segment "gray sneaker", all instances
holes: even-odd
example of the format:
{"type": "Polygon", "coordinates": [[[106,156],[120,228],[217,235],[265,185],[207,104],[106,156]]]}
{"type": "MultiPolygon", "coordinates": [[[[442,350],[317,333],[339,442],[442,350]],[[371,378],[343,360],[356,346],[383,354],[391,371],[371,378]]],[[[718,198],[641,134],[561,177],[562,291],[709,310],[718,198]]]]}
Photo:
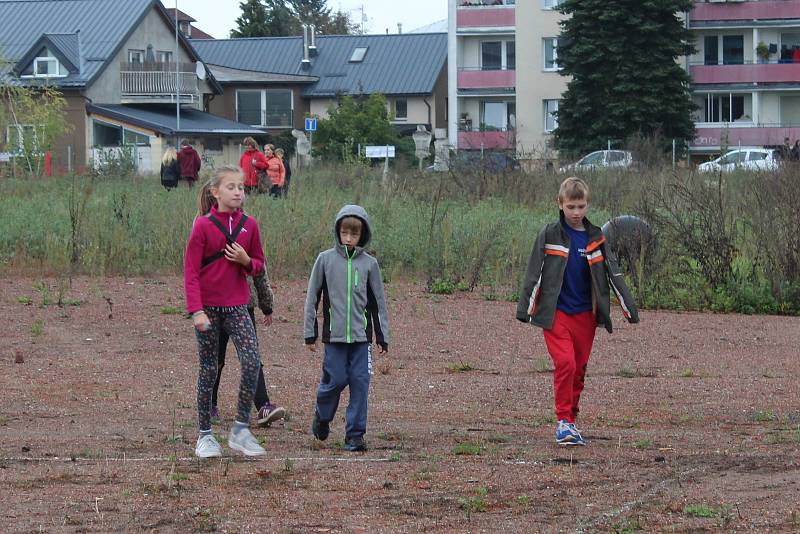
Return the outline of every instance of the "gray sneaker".
{"type": "Polygon", "coordinates": [[[257,440],[247,428],[244,428],[237,432],[231,431],[228,438],[228,446],[232,449],[242,453],[247,456],[260,456],[266,454],[265,448],[261,447],[257,440]]]}
{"type": "Polygon", "coordinates": [[[196,456],[200,458],[205,458],[218,457],[222,456],[222,448],[211,433],[207,435],[203,435],[198,438],[195,451],[196,456]]]}

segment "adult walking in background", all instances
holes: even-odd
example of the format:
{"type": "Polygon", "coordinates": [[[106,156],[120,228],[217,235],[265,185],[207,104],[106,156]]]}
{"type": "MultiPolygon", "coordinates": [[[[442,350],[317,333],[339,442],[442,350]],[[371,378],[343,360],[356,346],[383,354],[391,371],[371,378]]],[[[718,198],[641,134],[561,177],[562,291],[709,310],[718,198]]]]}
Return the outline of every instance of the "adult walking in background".
{"type": "Polygon", "coordinates": [[[180,171],[177,153],[174,147],[169,146],[162,157],[160,172],[161,182],[162,186],[169,190],[178,186],[180,171]]]}
{"type": "Polygon", "coordinates": [[[290,183],[292,173],[290,164],[288,158],[284,158],[284,150],[281,148],[277,148],[275,151],[276,156],[280,159],[284,166],[285,172],[285,181],[284,185],[282,189],[282,196],[285,197],[288,195],[288,191],[290,183]]]}
{"type": "Polygon", "coordinates": [[[271,184],[269,191],[270,196],[277,198],[281,197],[281,192],[285,182],[285,168],[282,160],[275,155],[275,149],[273,144],[267,144],[264,148],[264,155],[267,161],[267,167],[266,171],[271,184]]]}
{"type": "Polygon", "coordinates": [[[181,149],[178,154],[178,158],[180,170],[180,178],[186,181],[188,186],[193,186],[199,176],[199,171],[201,167],[201,160],[199,155],[196,150],[192,147],[188,140],[185,139],[180,142],[181,149]]]}
{"type": "MultiPolygon", "coordinates": [[[[253,137],[246,137],[243,141],[244,151],[240,157],[239,166],[243,171],[245,178],[244,184],[246,193],[259,192],[259,175],[265,174],[267,167],[267,160],[264,155],[258,149],[258,145],[253,137]]],[[[264,182],[268,181],[264,175],[264,182]]]]}

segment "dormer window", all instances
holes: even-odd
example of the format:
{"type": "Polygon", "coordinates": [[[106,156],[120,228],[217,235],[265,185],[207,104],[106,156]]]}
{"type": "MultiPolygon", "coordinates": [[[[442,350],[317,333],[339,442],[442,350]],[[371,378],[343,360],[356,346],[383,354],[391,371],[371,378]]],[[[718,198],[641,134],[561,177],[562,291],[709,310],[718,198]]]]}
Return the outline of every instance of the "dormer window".
{"type": "Polygon", "coordinates": [[[65,67],[61,64],[57,58],[50,56],[44,55],[34,58],[28,69],[23,73],[23,77],[45,78],[66,77],[69,73],[65,67]]]}
{"type": "Polygon", "coordinates": [[[191,25],[189,21],[179,21],[179,28],[181,33],[188,38],[192,37],[191,36],[191,25]]]}
{"type": "Polygon", "coordinates": [[[349,62],[354,63],[358,63],[362,62],[367,52],[368,48],[366,47],[358,47],[354,49],[349,62]]]}

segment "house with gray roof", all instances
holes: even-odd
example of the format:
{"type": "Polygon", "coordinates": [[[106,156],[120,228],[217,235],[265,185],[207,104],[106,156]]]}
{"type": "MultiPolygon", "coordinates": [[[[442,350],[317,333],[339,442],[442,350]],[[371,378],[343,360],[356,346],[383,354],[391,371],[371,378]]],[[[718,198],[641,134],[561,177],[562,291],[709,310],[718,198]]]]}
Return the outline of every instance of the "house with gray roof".
{"type": "MultiPolygon", "coordinates": [[[[127,145],[135,145],[140,171],[157,171],[165,145],[189,136],[206,161],[237,162],[241,137],[261,133],[260,129],[209,113],[209,102],[223,94],[223,89],[183,34],[179,33],[176,41],[174,21],[159,0],[0,0],[0,74],[5,82],[33,86],[44,84],[57,87],[66,98],[68,120],[74,130],[58,143],[53,152],[53,161],[57,170],[82,170],[100,150],[127,145]]],[[[21,122],[8,125],[2,142],[8,147],[31,126],[21,122]]]]}
{"type": "Polygon", "coordinates": [[[269,131],[291,128],[302,129],[305,116],[327,117],[328,109],[343,95],[369,94],[379,92],[386,96],[397,129],[412,133],[418,125],[425,125],[427,129],[446,128],[447,63],[447,33],[416,34],[320,36],[254,38],[211,40],[190,40],[193,46],[224,89],[224,94],[211,102],[209,110],[224,117],[269,131]]]}

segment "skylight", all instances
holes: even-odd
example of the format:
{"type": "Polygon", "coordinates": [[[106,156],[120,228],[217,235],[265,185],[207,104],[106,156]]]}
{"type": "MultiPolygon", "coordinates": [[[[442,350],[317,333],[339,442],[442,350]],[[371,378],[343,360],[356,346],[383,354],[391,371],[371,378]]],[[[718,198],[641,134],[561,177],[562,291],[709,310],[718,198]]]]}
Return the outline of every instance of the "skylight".
{"type": "Polygon", "coordinates": [[[358,47],[354,49],[354,50],[349,62],[355,62],[353,63],[362,62],[367,52],[368,47],[358,47]]]}

